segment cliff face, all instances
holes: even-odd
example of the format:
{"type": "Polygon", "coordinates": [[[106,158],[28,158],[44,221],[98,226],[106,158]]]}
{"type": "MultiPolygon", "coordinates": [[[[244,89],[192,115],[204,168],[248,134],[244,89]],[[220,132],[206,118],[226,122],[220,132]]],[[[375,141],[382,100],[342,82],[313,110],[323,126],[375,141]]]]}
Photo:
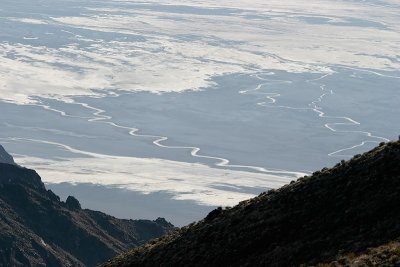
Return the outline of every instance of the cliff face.
{"type": "Polygon", "coordinates": [[[0,266],[92,266],[129,249],[142,244],[150,239],[161,236],[174,227],[161,218],[155,221],[143,220],[121,220],[97,211],[81,209],[79,201],[72,197],[68,198],[66,202],[61,202],[59,197],[51,191],[46,189],[39,176],[35,171],[27,169],[14,165],[0,163],[0,266]]]}
{"type": "Polygon", "coordinates": [[[326,262],[333,266],[349,264],[359,257],[379,259],[375,254],[381,251],[389,251],[390,258],[385,259],[382,264],[400,264],[396,252],[400,255],[396,241],[400,236],[400,141],[383,144],[369,152],[355,157],[349,161],[343,161],[332,168],[316,172],[310,177],[304,177],[279,189],[264,193],[257,197],[241,203],[231,209],[215,209],[202,221],[185,227],[109,261],[101,266],[298,266],[302,264],[308,266],[326,262]]]}

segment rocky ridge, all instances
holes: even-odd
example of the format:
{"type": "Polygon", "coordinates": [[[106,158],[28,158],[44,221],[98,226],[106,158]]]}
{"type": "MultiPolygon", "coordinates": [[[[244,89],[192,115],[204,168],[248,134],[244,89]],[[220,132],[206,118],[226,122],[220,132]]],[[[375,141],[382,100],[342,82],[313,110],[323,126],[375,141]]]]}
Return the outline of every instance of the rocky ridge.
{"type": "Polygon", "coordinates": [[[127,250],[143,244],[148,240],[159,237],[173,229],[173,225],[161,218],[154,221],[146,220],[121,220],[97,211],[82,209],[78,200],[71,196],[64,202],[55,194],[51,190],[47,190],[40,177],[35,171],[12,164],[10,158],[1,150],[1,160],[8,163],[0,163],[0,266],[92,266],[127,250]]]}

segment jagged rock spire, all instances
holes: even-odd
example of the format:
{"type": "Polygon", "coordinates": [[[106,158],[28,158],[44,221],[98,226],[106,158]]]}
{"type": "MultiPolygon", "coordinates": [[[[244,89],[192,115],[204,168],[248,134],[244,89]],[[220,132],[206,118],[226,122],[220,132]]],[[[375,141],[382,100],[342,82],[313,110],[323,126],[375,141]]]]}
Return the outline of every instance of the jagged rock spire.
{"type": "Polygon", "coordinates": [[[2,145],[0,145],[0,163],[13,164],[15,164],[13,157],[6,151],[2,145]]]}

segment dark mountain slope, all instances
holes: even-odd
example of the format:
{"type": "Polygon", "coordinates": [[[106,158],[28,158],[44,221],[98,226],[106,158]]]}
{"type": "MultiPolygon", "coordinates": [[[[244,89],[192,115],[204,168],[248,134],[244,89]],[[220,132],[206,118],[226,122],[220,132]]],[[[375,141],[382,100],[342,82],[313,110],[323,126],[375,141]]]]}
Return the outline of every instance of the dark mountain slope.
{"type": "Polygon", "coordinates": [[[172,225],[161,219],[155,221],[141,220],[120,220],[100,212],[81,209],[78,201],[74,197],[69,197],[66,202],[61,202],[58,196],[51,191],[46,189],[39,176],[35,171],[27,169],[14,165],[0,164],[0,266],[92,266],[129,249],[142,244],[150,239],[159,237],[171,229],[172,225]]]}
{"type": "Polygon", "coordinates": [[[151,242],[126,254],[109,261],[101,266],[276,266],[287,266],[312,265],[322,262],[330,262],[338,259],[338,255],[356,254],[365,252],[368,247],[377,247],[400,237],[400,142],[392,142],[387,144],[383,144],[371,151],[346,162],[342,161],[333,168],[316,172],[310,177],[304,177],[277,190],[262,194],[258,197],[243,202],[233,208],[213,210],[204,220],[181,229],[156,241],[151,242]]]}

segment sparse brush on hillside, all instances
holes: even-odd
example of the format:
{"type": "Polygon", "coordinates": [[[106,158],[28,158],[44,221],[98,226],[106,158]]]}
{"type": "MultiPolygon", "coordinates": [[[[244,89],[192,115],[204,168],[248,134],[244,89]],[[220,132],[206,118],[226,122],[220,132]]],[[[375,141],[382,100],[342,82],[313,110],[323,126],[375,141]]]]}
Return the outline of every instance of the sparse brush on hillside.
{"type": "Polygon", "coordinates": [[[100,266],[106,267],[117,266],[293,266],[368,266],[368,260],[377,266],[392,266],[399,263],[397,240],[400,236],[400,141],[380,145],[371,151],[347,161],[342,161],[334,167],[315,172],[312,176],[301,178],[294,182],[279,189],[264,193],[255,198],[243,202],[232,208],[224,209],[220,208],[212,212],[203,220],[185,227],[159,239],[155,240],[107,262],[100,266]],[[367,265],[353,265],[358,262],[365,262],[367,265]]]}

